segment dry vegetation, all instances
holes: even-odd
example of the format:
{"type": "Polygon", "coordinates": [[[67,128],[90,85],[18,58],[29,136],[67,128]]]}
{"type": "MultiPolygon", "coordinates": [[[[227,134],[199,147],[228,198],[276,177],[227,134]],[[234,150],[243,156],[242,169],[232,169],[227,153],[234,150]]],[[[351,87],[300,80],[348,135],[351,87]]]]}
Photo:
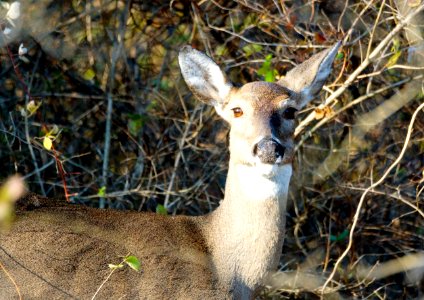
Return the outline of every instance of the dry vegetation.
{"type": "Polygon", "coordinates": [[[186,43],[206,51],[224,68],[233,82],[242,83],[254,80],[273,80],[320,49],[343,39],[344,45],[335,62],[333,75],[321,97],[299,116],[298,149],[291,189],[287,232],[281,269],[268,296],[277,295],[284,299],[316,299],[324,291],[323,299],[422,299],[424,295],[424,256],[420,254],[424,247],[424,113],[422,109],[424,56],[423,31],[423,0],[361,0],[225,1],[221,0],[129,1],[22,1],[21,16],[10,38],[3,34],[10,24],[6,17],[6,9],[0,11],[0,158],[2,180],[15,173],[21,173],[31,191],[50,196],[64,195],[64,185],[72,201],[94,206],[105,206],[121,209],[156,210],[163,204],[171,214],[205,214],[217,206],[224,187],[228,154],[226,150],[227,128],[210,108],[194,100],[182,81],[176,57],[179,48],[186,43]],[[53,142],[54,149],[43,148],[43,140],[47,135],[53,142]],[[18,49],[21,42],[29,53],[19,56],[18,49]],[[415,111],[417,116],[407,138],[408,128],[415,111]]]}

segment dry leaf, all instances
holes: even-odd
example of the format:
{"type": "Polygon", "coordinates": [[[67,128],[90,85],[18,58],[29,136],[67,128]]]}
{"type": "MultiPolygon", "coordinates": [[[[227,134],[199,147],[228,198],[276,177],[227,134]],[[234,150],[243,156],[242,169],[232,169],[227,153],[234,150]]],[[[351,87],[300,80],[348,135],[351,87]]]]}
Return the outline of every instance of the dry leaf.
{"type": "Polygon", "coordinates": [[[315,119],[318,120],[322,119],[322,118],[331,116],[334,112],[334,111],[331,107],[327,106],[325,106],[322,108],[319,107],[315,109],[315,119]]]}
{"type": "Polygon", "coordinates": [[[410,7],[417,7],[419,4],[420,6],[421,0],[407,0],[407,5],[410,7]]]}

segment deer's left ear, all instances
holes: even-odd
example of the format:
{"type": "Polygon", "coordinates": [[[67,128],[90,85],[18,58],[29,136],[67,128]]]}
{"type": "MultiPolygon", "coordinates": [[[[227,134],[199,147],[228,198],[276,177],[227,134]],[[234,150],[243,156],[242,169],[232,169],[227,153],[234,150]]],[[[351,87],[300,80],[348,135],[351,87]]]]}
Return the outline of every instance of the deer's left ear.
{"type": "Polygon", "coordinates": [[[293,69],[288,72],[285,77],[279,80],[277,83],[295,92],[298,96],[298,107],[299,109],[305,106],[310,101],[318,95],[330,73],[332,69],[332,64],[342,42],[340,41],[330,48],[316,54],[293,69]]]}

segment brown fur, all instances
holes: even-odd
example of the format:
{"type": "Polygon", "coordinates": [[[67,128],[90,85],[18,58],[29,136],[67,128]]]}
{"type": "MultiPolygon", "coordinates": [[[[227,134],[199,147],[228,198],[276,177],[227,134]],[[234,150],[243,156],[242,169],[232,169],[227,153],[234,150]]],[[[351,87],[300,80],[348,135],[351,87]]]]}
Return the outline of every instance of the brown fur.
{"type": "MultiPolygon", "coordinates": [[[[98,299],[164,299],[163,290],[167,288],[174,299],[225,299],[229,291],[224,291],[211,274],[207,247],[199,232],[199,218],[177,217],[168,217],[145,213],[102,210],[73,205],[57,205],[64,200],[53,200],[30,195],[20,201],[12,231],[2,232],[0,240],[0,261],[17,282],[22,294],[33,299],[70,299],[74,298],[83,299],[91,298],[110,271],[108,264],[118,264],[126,254],[135,255],[141,261],[141,272],[136,272],[127,267],[115,272],[99,293],[98,299]],[[197,273],[196,279],[192,281],[182,280],[190,277],[197,273]]],[[[17,294],[11,281],[6,277],[4,272],[0,272],[0,287],[1,299],[17,299],[17,294]]]]}

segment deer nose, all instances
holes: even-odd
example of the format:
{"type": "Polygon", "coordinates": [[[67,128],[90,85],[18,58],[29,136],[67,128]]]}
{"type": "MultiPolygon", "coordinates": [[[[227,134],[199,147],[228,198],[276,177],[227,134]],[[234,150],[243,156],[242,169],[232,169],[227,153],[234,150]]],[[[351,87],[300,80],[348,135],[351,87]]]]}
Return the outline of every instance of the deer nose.
{"type": "Polygon", "coordinates": [[[285,148],[277,141],[271,138],[264,138],[261,140],[254,146],[253,151],[254,156],[255,156],[259,157],[260,161],[265,164],[275,164],[280,158],[280,161],[283,157],[285,150],[285,148]]]}

